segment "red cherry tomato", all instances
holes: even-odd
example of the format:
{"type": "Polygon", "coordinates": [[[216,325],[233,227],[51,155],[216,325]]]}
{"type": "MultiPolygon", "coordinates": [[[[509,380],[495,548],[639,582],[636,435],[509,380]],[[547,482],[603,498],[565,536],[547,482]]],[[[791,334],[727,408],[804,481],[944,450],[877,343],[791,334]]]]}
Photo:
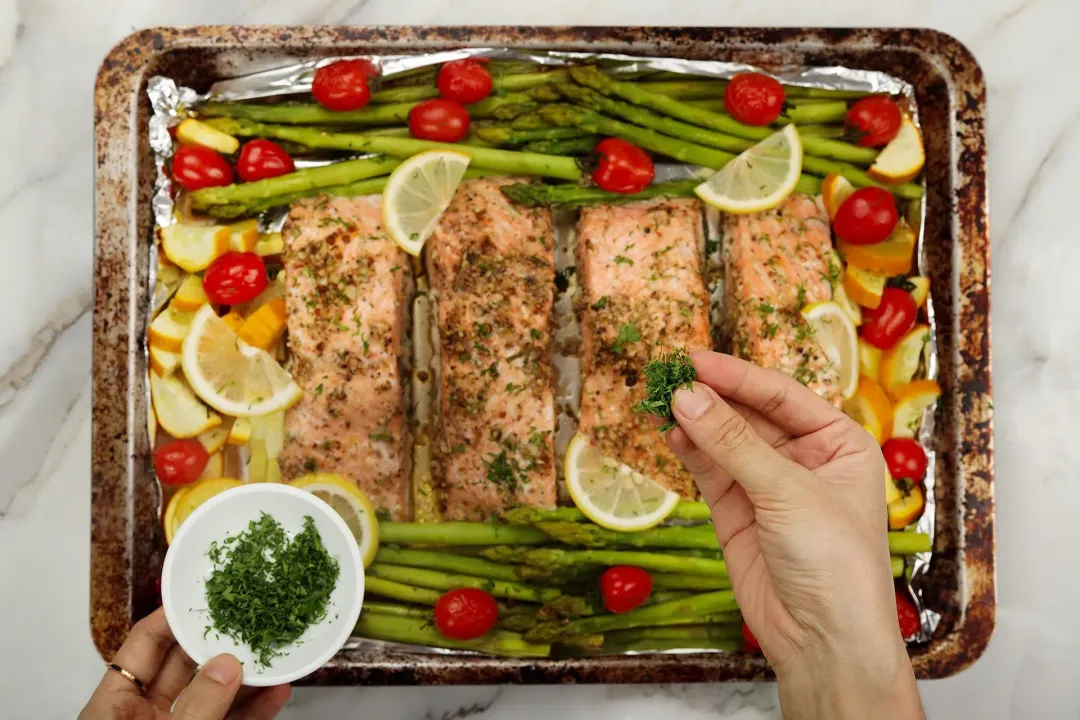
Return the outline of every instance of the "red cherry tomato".
{"type": "Polygon", "coordinates": [[[759,73],[745,73],[734,76],[725,88],[724,97],[724,105],[729,114],[741,123],[758,126],[768,125],[776,121],[782,111],[786,93],[780,82],[769,76],[759,73]]]}
{"type": "Polygon", "coordinates": [[[493,85],[491,75],[483,65],[475,59],[463,59],[446,62],[439,70],[437,81],[437,86],[442,97],[462,103],[473,103],[482,100],[491,93],[493,85]]]}
{"type": "Polygon", "coordinates": [[[435,606],[435,622],[438,629],[444,636],[457,640],[468,640],[477,638],[489,632],[494,626],[498,618],[498,609],[496,601],[490,593],[474,588],[457,588],[447,592],[440,597],[435,606]]]}
{"type": "Polygon", "coordinates": [[[201,443],[194,439],[175,439],[157,448],[154,453],[153,459],[156,472],[162,483],[169,485],[186,485],[196,480],[205,468],[209,460],[209,455],[201,443]]]}
{"type": "Polygon", "coordinates": [[[908,639],[917,635],[921,630],[921,621],[916,607],[909,597],[904,591],[896,590],[895,595],[897,609],[898,621],[901,634],[904,639],[908,639]]]}
{"type": "Polygon", "coordinates": [[[845,125],[848,131],[859,144],[866,147],[879,147],[888,144],[899,132],[902,122],[902,116],[898,106],[890,97],[881,95],[872,95],[864,98],[855,103],[848,112],[845,119],[845,125]]]}
{"type": "Polygon", "coordinates": [[[894,438],[886,441],[882,447],[882,451],[890,474],[894,478],[904,478],[911,479],[917,482],[924,478],[928,467],[928,458],[923,448],[916,440],[904,438],[894,438]]]}
{"type": "Polygon", "coordinates": [[[605,607],[612,613],[624,613],[639,607],[649,598],[652,588],[652,578],[648,572],[640,568],[629,566],[614,566],[607,569],[601,576],[600,581],[601,590],[605,607]]]}
{"type": "Polygon", "coordinates": [[[445,99],[431,99],[419,103],[409,112],[408,119],[409,128],[413,137],[434,141],[451,143],[463,140],[469,131],[470,119],[465,108],[457,101],[445,99]]]}
{"type": "Polygon", "coordinates": [[[234,179],[233,169],[223,156],[211,149],[195,145],[184,145],[179,148],[174,156],[172,164],[172,173],[177,182],[186,190],[192,191],[207,187],[223,186],[232,184],[234,179]]]}
{"type": "Polygon", "coordinates": [[[363,108],[369,101],[371,97],[370,81],[378,76],[378,70],[374,64],[364,59],[338,61],[317,70],[312,83],[312,94],[315,100],[324,107],[333,111],[349,111],[363,108]]]}
{"type": "Polygon", "coordinates": [[[242,147],[237,164],[237,171],[241,179],[246,182],[250,182],[275,177],[295,171],[294,162],[285,150],[272,141],[264,139],[255,139],[248,142],[242,147]]]}
{"type": "Polygon", "coordinates": [[[655,175],[654,165],[648,154],[639,147],[619,138],[606,138],[596,146],[595,151],[598,158],[598,166],[592,173],[592,177],[598,186],[610,192],[625,193],[634,193],[642,191],[651,183],[655,175]]]}
{"type": "Polygon", "coordinates": [[[261,257],[253,252],[228,252],[213,261],[204,273],[203,284],[205,293],[212,302],[224,305],[235,305],[255,299],[269,284],[265,264],[261,257]]]}
{"type": "Polygon", "coordinates": [[[889,191],[875,187],[866,187],[855,191],[838,207],[833,223],[833,227],[838,238],[853,245],[872,245],[888,239],[899,221],[899,217],[894,197],[889,191]]]}
{"type": "Polygon", "coordinates": [[[742,623],[742,636],[744,640],[744,652],[751,653],[760,653],[761,651],[760,645],[756,637],[745,622],[742,623]]]}
{"type": "Polygon", "coordinates": [[[914,298],[907,292],[898,288],[886,287],[879,306],[873,309],[864,309],[861,335],[869,343],[878,349],[887,350],[894,346],[911,328],[915,321],[917,310],[914,298]]]}

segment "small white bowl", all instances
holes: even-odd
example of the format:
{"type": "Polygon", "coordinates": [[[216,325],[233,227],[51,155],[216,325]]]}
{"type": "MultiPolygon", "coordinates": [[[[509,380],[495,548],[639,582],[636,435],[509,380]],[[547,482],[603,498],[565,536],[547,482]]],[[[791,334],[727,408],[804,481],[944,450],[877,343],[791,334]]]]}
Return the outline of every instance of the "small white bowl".
{"type": "Polygon", "coordinates": [[[364,595],[364,568],[356,541],[343,519],[327,504],[310,493],[287,485],[259,483],[230,489],[212,498],[197,509],[184,521],[168,550],[163,567],[161,588],[165,615],[179,645],[200,666],[220,653],[231,653],[244,664],[243,685],[268,686],[289,683],[310,674],[325,664],[347,641],[358,619],[364,595]],[[250,522],[259,519],[262,512],[272,515],[290,538],[302,530],[305,516],[311,516],[327,551],[339,562],[340,572],[323,620],[307,629],[295,643],[280,650],[283,654],[273,659],[269,667],[260,667],[248,646],[236,643],[232,638],[205,629],[211,624],[205,594],[205,584],[214,566],[206,553],[211,544],[246,530],[250,522]]]}

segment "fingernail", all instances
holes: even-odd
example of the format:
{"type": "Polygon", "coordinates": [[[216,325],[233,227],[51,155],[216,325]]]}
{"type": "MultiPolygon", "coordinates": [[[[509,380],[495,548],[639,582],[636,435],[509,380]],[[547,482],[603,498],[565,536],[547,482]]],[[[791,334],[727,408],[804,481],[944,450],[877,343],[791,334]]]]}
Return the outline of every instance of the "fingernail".
{"type": "Polygon", "coordinates": [[[240,663],[232,655],[224,654],[211,659],[204,668],[204,673],[207,677],[221,685],[226,686],[233,684],[239,676],[241,669],[240,663]]]}
{"type": "Polygon", "coordinates": [[[704,386],[699,383],[694,383],[693,389],[679,389],[674,396],[673,403],[678,413],[690,420],[695,420],[708,410],[713,404],[712,393],[704,386]]]}

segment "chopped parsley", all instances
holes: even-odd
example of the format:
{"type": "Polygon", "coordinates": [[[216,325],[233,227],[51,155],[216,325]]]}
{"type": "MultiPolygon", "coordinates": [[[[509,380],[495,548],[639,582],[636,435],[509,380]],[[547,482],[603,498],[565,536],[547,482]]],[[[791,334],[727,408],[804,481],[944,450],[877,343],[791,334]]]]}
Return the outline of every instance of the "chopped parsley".
{"type": "Polygon", "coordinates": [[[627,257],[620,254],[615,257],[614,260],[615,264],[619,265],[620,264],[625,264],[634,265],[633,261],[627,257]]]}
{"type": "Polygon", "coordinates": [[[505,391],[511,395],[516,395],[525,390],[525,385],[518,385],[511,382],[506,384],[505,391]]]}
{"type": "Polygon", "coordinates": [[[662,352],[656,359],[650,361],[644,366],[643,373],[646,379],[646,397],[633,408],[635,413],[647,413],[664,419],[665,423],[658,429],[661,433],[676,427],[676,422],[671,409],[671,402],[676,391],[681,388],[691,388],[696,377],[696,370],[685,350],[677,348],[666,354],[662,352]]]}
{"type": "Polygon", "coordinates": [[[475,326],[476,331],[479,337],[484,338],[490,337],[492,330],[492,326],[487,323],[481,323],[477,322],[475,326]]]}
{"type": "Polygon", "coordinates": [[[591,306],[591,310],[598,311],[606,307],[608,303],[608,296],[602,296],[595,302],[591,306]]]}
{"type": "Polygon", "coordinates": [[[503,450],[498,455],[493,454],[482,461],[487,471],[486,476],[488,481],[509,492],[516,491],[520,486],[528,481],[527,472],[532,467],[523,467],[508,456],[507,451],[503,450]]]}
{"type": "Polygon", "coordinates": [[[369,432],[368,436],[370,440],[377,441],[390,441],[394,438],[391,433],[383,431],[380,432],[370,433],[369,432]]]}
{"type": "Polygon", "coordinates": [[[768,315],[774,312],[775,308],[771,305],[765,302],[760,302],[757,306],[757,310],[763,317],[768,315]]]}
{"type": "Polygon", "coordinates": [[[641,335],[639,330],[635,324],[631,323],[623,323],[620,327],[616,341],[611,347],[612,352],[619,354],[623,354],[625,345],[637,342],[641,340],[641,335]]]}
{"type": "Polygon", "coordinates": [[[541,339],[542,335],[541,331],[535,328],[530,329],[530,337],[535,340],[541,339]]]}
{"type": "Polygon", "coordinates": [[[284,648],[294,642],[312,625],[326,617],[331,595],[340,577],[339,562],[328,553],[311,516],[305,516],[302,530],[292,538],[287,537],[279,522],[264,511],[259,520],[252,520],[245,531],[210,544],[206,554],[214,566],[206,583],[206,601],[211,623],[203,634],[218,632],[250,647],[258,665],[268,667],[284,648]]]}

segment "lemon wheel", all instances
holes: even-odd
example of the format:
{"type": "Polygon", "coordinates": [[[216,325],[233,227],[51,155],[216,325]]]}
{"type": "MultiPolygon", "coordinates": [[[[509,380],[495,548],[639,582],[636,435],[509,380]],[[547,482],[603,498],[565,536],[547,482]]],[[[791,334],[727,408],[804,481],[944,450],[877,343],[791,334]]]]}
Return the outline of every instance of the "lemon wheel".
{"type": "Polygon", "coordinates": [[[379,530],[374,508],[366,495],[352,482],[343,476],[327,473],[317,473],[294,479],[290,484],[311,493],[331,506],[344,520],[356,539],[365,567],[371,566],[379,545],[379,530]]]}
{"type": "Polygon", "coordinates": [[[695,188],[695,192],[704,202],[728,213],[743,214],[764,211],[777,206],[793,192],[802,172],[802,144],[795,125],[788,125],[745,151],[716,172],[709,180],[695,188]]]}
{"type": "Polygon", "coordinates": [[[616,531],[631,532],[646,530],[663,522],[674,509],[680,498],[678,494],[667,489],[658,483],[612,458],[608,458],[591,445],[587,437],[578,433],[568,445],[565,461],[565,476],[569,493],[578,509],[597,525],[616,531]]]}
{"type": "Polygon", "coordinates": [[[247,417],[260,416],[286,409],[302,397],[302,391],[292,378],[268,352],[242,342],[233,330],[209,306],[205,306],[194,316],[182,350],[182,365],[186,379],[199,398],[218,411],[234,417],[247,417]]]}

